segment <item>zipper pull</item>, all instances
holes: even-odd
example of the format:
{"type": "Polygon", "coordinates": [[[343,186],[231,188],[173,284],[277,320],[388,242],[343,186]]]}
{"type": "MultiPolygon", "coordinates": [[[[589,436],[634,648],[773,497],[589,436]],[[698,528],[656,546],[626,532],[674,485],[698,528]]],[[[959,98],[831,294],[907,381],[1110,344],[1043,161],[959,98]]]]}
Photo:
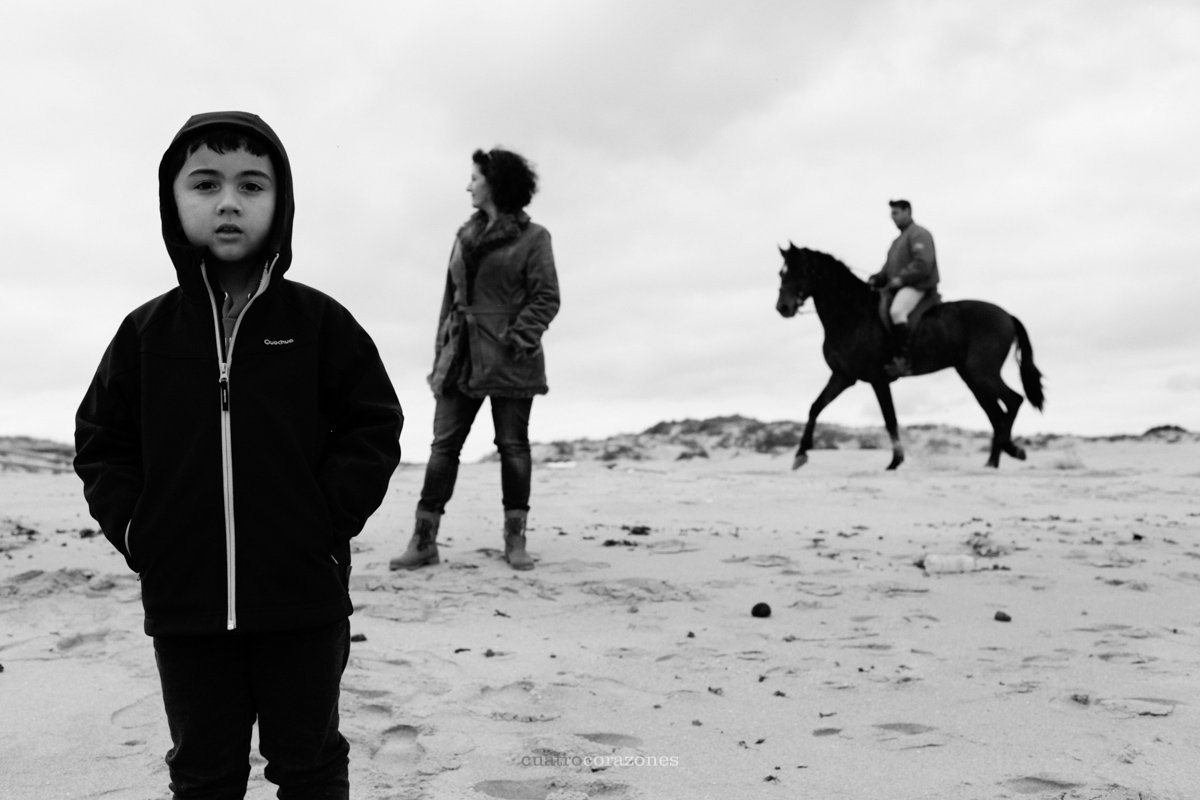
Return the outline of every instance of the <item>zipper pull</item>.
{"type": "Polygon", "coordinates": [[[219,383],[221,398],[221,406],[223,411],[229,411],[229,392],[228,369],[227,364],[221,363],[219,383]]]}

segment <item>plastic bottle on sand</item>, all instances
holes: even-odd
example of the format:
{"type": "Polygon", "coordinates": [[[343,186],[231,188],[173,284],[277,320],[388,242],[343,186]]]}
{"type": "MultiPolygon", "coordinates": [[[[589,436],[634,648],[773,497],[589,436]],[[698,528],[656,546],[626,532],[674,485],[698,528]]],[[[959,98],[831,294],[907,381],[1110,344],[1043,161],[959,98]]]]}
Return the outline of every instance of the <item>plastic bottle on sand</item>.
{"type": "Polygon", "coordinates": [[[943,574],[972,572],[980,569],[977,559],[973,555],[959,554],[929,554],[924,557],[924,569],[927,574],[943,574]]]}

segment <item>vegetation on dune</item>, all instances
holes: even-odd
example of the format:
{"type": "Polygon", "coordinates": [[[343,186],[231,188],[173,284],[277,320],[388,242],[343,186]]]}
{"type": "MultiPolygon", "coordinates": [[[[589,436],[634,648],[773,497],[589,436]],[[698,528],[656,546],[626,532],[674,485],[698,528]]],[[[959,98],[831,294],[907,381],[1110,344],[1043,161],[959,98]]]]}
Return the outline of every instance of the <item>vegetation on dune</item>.
{"type": "MultiPolygon", "coordinates": [[[[532,445],[534,461],[541,463],[593,460],[602,462],[704,459],[735,456],[740,453],[787,454],[797,449],[804,429],[804,422],[790,420],[766,422],[739,415],[727,415],[701,419],[662,421],[638,433],[614,435],[603,439],[563,440],[532,445]]],[[[71,471],[74,449],[70,444],[22,436],[0,437],[0,472],[62,473],[71,471]]],[[[906,447],[937,454],[986,448],[991,434],[946,425],[916,424],[901,428],[906,447]]],[[[1200,436],[1176,425],[1158,425],[1142,433],[1089,437],[1042,433],[1017,438],[1020,445],[1031,451],[1050,449],[1068,440],[1113,442],[1136,441],[1171,443],[1200,440],[1200,436]]],[[[887,449],[890,445],[883,428],[858,428],[819,423],[814,433],[814,450],[854,449],[859,450],[887,449]]],[[[496,460],[495,453],[483,460],[496,460]]]]}
{"type": "Polygon", "coordinates": [[[68,444],[21,436],[0,437],[0,471],[29,472],[71,472],[74,447],[68,444]]]}
{"type": "MultiPolygon", "coordinates": [[[[601,439],[562,440],[533,446],[535,462],[544,463],[593,460],[605,462],[663,460],[686,460],[733,456],[739,453],[786,454],[797,449],[804,430],[804,422],[790,420],[766,422],[739,415],[726,415],[707,418],[662,421],[638,433],[621,434],[601,439]]],[[[981,450],[989,446],[990,433],[937,424],[914,424],[901,429],[907,447],[934,453],[981,450]]],[[[886,432],[881,428],[856,428],[830,424],[819,424],[814,433],[814,450],[852,449],[885,449],[890,446],[886,432]]],[[[1178,426],[1165,425],[1153,427],[1143,434],[1100,437],[1084,437],[1045,433],[1018,438],[1020,445],[1034,451],[1051,448],[1065,440],[1121,441],[1138,440],[1176,442],[1200,437],[1178,426]]]]}

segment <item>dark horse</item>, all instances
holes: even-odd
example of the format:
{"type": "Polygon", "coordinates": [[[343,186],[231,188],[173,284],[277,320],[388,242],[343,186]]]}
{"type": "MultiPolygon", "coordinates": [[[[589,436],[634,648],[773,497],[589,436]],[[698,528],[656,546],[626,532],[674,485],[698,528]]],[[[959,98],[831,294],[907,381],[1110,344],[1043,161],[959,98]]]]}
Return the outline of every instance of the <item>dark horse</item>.
{"type": "MultiPolygon", "coordinates": [[[[876,394],[892,444],[893,456],[888,470],[897,468],[904,460],[890,386],[891,378],[883,371],[888,359],[888,335],[880,316],[880,296],[833,256],[790,244],[786,250],[780,249],[784,260],[777,309],[782,316],[791,318],[810,296],[826,333],[822,352],[833,374],[813,405],[793,464],[793,470],[806,463],[818,414],[836,397],[859,380],[869,383],[876,394]]],[[[1026,395],[1035,408],[1042,410],[1044,401],[1040,372],[1034,364],[1031,345],[1025,328],[1017,318],[995,304],[966,300],[935,305],[925,312],[913,334],[911,349],[913,375],[932,373],[950,367],[955,368],[989,418],[994,431],[987,466],[998,467],[1001,451],[1023,461],[1026,452],[1012,441],[1012,427],[1023,398],[1001,380],[1001,370],[1015,339],[1018,350],[1019,372],[1026,395]]]]}

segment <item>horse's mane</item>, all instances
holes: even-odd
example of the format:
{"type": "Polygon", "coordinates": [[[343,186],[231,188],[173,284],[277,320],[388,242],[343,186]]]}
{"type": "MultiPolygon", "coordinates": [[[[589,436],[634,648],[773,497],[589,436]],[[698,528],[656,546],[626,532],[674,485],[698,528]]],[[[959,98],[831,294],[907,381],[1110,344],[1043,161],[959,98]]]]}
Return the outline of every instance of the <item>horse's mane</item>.
{"type": "Polygon", "coordinates": [[[847,313],[855,317],[874,317],[878,303],[877,296],[865,281],[857,277],[847,265],[832,255],[808,248],[798,248],[790,242],[788,249],[783,251],[786,270],[783,280],[813,298],[818,312],[822,317],[847,313]],[[794,270],[795,278],[788,277],[794,270]]]}
{"type": "Polygon", "coordinates": [[[851,268],[837,258],[824,252],[807,248],[794,248],[793,252],[810,263],[819,274],[819,279],[827,281],[837,289],[843,291],[853,291],[857,288],[867,288],[865,281],[856,276],[851,268]]]}
{"type": "Polygon", "coordinates": [[[849,278],[858,283],[863,283],[853,272],[849,266],[834,256],[823,252],[802,247],[801,251],[807,250],[813,259],[818,262],[819,266],[827,270],[827,274],[835,275],[839,278],[844,277],[849,278]]]}

